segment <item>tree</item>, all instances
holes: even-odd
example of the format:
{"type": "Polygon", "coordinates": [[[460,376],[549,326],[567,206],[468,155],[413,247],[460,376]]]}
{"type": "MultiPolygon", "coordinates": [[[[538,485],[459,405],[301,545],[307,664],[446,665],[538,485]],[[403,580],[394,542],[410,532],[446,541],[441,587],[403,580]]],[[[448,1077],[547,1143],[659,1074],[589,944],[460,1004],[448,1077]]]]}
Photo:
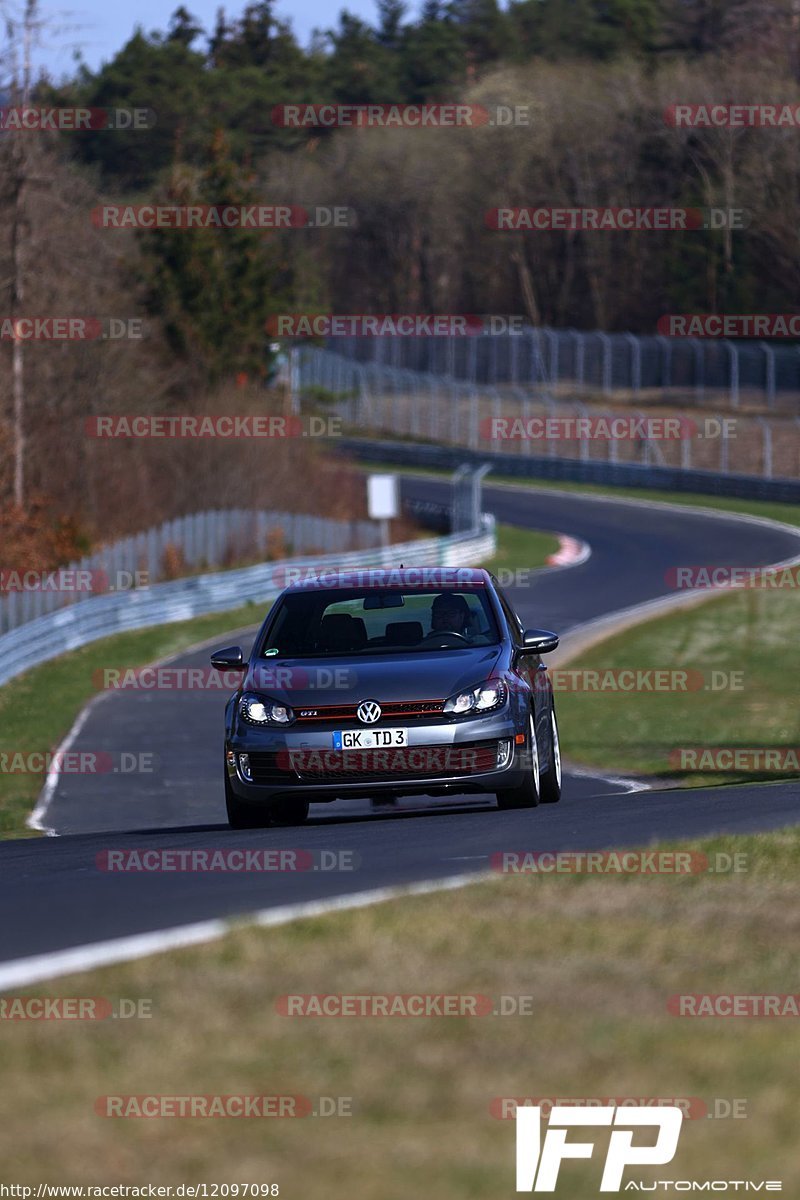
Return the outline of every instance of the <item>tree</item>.
{"type": "Polygon", "coordinates": [[[377,33],[377,42],[382,46],[391,51],[400,51],[402,43],[402,23],[406,10],[405,0],[378,0],[379,23],[377,33]]]}
{"type": "Polygon", "coordinates": [[[182,4],[171,16],[167,40],[178,42],[189,50],[193,41],[204,32],[203,28],[198,19],[191,15],[182,4]]]}
{"type": "Polygon", "coordinates": [[[213,114],[208,111],[204,56],[187,45],[188,29],[181,36],[145,35],[141,29],[136,31],[119,53],[83,86],[69,94],[65,89],[54,95],[64,103],[80,103],[88,107],[153,110],[155,122],[152,128],[135,130],[125,129],[104,131],[102,137],[90,132],[77,132],[70,140],[82,161],[96,163],[107,180],[111,178],[126,188],[143,189],[152,185],[161,173],[177,161],[198,162],[208,141],[213,114]]]}
{"type": "Polygon", "coordinates": [[[402,58],[403,94],[411,101],[445,98],[453,87],[464,81],[466,64],[466,49],[462,30],[441,0],[425,0],[419,21],[407,28],[402,58]]]}
{"type": "Polygon", "coordinates": [[[391,54],[378,44],[371,26],[345,10],[340,13],[338,29],[328,31],[328,39],[331,51],[326,67],[326,81],[334,98],[351,103],[366,103],[397,99],[397,89],[393,78],[394,72],[391,54]]]}
{"type": "MultiPolygon", "coordinates": [[[[268,237],[262,230],[236,227],[221,229],[166,229],[144,233],[142,240],[149,311],[163,320],[171,346],[187,361],[195,361],[205,381],[214,383],[240,372],[262,374],[267,364],[268,339],[265,332],[266,319],[275,306],[275,275],[268,237]]],[[[208,166],[198,175],[177,168],[161,201],[168,204],[246,207],[261,202],[249,179],[231,159],[224,135],[218,130],[211,145],[208,166]]]]}
{"type": "Polygon", "coordinates": [[[510,48],[509,31],[506,17],[500,8],[497,0],[451,0],[452,11],[461,30],[469,62],[472,67],[477,68],[483,67],[502,58],[510,48]]]}
{"type": "Polygon", "coordinates": [[[626,53],[640,53],[654,50],[658,43],[662,21],[659,0],[513,0],[509,12],[509,20],[516,34],[514,58],[522,62],[535,53],[552,59],[583,58],[602,60],[626,53]]]}

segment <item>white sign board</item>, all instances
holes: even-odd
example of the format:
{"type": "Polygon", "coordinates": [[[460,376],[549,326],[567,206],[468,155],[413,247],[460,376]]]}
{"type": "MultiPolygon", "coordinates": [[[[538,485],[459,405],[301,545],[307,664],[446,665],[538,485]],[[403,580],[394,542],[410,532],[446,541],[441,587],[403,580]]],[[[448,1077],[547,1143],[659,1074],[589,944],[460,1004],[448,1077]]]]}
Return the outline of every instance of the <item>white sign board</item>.
{"type": "Polygon", "coordinates": [[[368,511],[370,519],[393,519],[399,515],[399,493],[397,475],[372,474],[368,478],[368,511]]]}

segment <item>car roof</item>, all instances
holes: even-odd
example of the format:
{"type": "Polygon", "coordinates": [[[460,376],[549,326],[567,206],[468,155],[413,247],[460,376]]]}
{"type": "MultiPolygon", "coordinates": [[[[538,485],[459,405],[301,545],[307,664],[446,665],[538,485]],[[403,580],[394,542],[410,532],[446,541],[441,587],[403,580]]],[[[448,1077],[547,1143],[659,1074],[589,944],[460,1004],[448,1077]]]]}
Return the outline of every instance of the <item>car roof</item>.
{"type": "Polygon", "coordinates": [[[392,567],[378,568],[325,569],[297,567],[298,578],[289,583],[283,594],[314,590],[348,590],[364,588],[408,590],[421,589],[461,590],[468,588],[491,586],[492,580],[489,572],[481,568],[425,566],[396,568],[392,567]]]}

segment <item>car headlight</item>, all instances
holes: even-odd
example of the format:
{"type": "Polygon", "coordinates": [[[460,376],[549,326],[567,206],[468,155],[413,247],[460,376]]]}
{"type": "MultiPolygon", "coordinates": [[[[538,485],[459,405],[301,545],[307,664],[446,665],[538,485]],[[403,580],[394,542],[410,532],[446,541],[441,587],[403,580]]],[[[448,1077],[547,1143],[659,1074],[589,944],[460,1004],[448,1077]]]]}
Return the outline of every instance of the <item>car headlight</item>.
{"type": "Polygon", "coordinates": [[[250,693],[245,693],[241,698],[239,704],[239,713],[242,719],[248,723],[257,726],[266,726],[271,724],[288,725],[294,720],[294,713],[290,707],[250,693]]]}
{"type": "Polygon", "coordinates": [[[443,711],[457,715],[462,715],[468,713],[483,713],[499,707],[505,702],[507,691],[505,684],[498,680],[490,680],[476,687],[457,694],[449,698],[443,706],[443,711]]]}

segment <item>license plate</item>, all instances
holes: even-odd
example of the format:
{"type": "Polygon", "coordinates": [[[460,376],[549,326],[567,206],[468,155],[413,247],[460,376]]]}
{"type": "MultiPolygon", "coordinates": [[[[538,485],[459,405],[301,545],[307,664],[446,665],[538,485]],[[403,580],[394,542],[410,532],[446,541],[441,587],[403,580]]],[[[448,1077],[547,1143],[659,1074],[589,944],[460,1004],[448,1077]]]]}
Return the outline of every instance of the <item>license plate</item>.
{"type": "Polygon", "coordinates": [[[404,728],[393,728],[395,729],[354,730],[334,731],[333,736],[333,750],[360,749],[368,749],[403,746],[408,746],[408,731],[404,728]]]}

